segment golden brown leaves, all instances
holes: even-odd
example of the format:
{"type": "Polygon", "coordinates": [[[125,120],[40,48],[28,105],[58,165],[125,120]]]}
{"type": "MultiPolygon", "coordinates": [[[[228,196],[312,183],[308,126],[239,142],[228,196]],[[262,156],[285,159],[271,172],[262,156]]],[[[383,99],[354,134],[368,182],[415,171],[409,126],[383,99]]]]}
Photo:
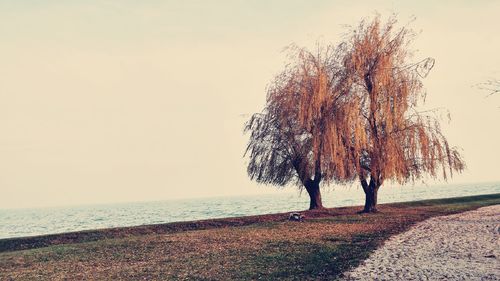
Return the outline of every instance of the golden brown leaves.
{"type": "Polygon", "coordinates": [[[370,22],[362,22],[349,39],[336,47],[330,46],[320,47],[314,52],[299,48],[291,48],[292,62],[274,81],[269,88],[266,107],[262,114],[253,115],[246,129],[252,132],[247,150],[250,154],[248,174],[259,182],[283,185],[295,179],[299,185],[307,179],[320,178],[328,183],[350,181],[358,177],[369,175],[379,180],[380,185],[386,178],[402,183],[419,179],[426,173],[436,178],[440,168],[445,179],[455,171],[461,171],[465,164],[456,148],[450,148],[436,118],[418,111],[417,105],[425,99],[421,79],[426,76],[434,64],[434,60],[429,58],[413,64],[408,61],[411,54],[408,48],[414,33],[406,27],[397,29],[394,17],[383,25],[378,16],[370,22]]]}

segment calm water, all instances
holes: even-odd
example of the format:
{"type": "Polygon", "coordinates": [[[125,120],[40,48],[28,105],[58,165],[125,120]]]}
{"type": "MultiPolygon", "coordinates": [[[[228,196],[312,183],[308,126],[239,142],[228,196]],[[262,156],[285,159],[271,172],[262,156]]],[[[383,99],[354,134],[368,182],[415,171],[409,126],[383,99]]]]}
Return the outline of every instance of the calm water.
{"type": "MultiPolygon", "coordinates": [[[[280,194],[239,197],[226,197],[155,202],[128,203],[71,207],[24,209],[0,209],[0,238],[17,237],[56,233],[72,231],[112,227],[140,225],[213,218],[230,217],[302,210],[308,208],[308,197],[306,193],[300,195],[296,192],[284,192],[280,194]]],[[[500,183],[483,183],[477,184],[416,187],[381,187],[379,194],[379,203],[399,202],[472,195],[500,193],[500,183]]],[[[340,188],[330,191],[323,191],[323,199],[325,207],[333,207],[359,205],[364,204],[364,195],[361,189],[352,187],[353,188],[340,188]]]]}

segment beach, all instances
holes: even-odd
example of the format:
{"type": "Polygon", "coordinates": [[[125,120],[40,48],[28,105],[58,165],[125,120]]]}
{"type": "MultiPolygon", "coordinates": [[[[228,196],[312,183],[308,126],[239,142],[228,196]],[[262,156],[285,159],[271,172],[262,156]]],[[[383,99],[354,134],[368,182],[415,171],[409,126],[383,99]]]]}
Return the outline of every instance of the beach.
{"type": "Polygon", "coordinates": [[[500,205],[494,205],[463,213],[432,218],[417,224],[408,231],[390,238],[357,268],[347,273],[345,280],[367,280],[371,279],[380,280],[500,280],[500,205]]]}

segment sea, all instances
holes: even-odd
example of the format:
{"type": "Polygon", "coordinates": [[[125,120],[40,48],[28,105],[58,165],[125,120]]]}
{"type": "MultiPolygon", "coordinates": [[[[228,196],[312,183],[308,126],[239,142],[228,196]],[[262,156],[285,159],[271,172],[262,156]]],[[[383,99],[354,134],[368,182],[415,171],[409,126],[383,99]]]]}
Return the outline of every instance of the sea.
{"type": "MultiPolygon", "coordinates": [[[[144,225],[215,218],[234,217],[285,212],[299,211],[307,209],[309,200],[307,193],[290,189],[274,194],[231,197],[217,197],[163,201],[108,204],[20,209],[0,209],[0,238],[23,237],[86,230],[116,227],[144,225]]],[[[381,186],[378,197],[379,203],[403,202],[420,200],[477,195],[500,193],[500,181],[489,183],[479,183],[393,187],[389,186],[381,186]]],[[[337,207],[363,205],[364,201],[364,194],[360,187],[340,187],[322,190],[323,201],[324,207],[337,207]]]]}

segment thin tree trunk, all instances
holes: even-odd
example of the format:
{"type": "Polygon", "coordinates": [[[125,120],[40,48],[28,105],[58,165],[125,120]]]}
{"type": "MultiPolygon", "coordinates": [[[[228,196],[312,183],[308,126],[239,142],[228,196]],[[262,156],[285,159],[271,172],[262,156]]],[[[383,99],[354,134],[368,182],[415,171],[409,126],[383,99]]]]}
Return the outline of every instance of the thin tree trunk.
{"type": "Polygon", "coordinates": [[[310,205],[309,210],[319,209],[323,209],[324,208],[322,203],[321,194],[319,186],[319,184],[314,181],[310,181],[305,184],[305,187],[310,197],[310,205]]]}
{"type": "Polygon", "coordinates": [[[369,189],[368,192],[365,192],[365,204],[363,212],[366,213],[372,213],[377,212],[377,198],[378,188],[374,188],[376,189],[369,189]]]}
{"type": "Polygon", "coordinates": [[[377,212],[377,200],[378,190],[380,186],[375,181],[371,179],[369,184],[367,184],[365,179],[362,179],[361,182],[363,189],[365,193],[365,205],[363,210],[362,213],[372,213],[377,212]]]}

